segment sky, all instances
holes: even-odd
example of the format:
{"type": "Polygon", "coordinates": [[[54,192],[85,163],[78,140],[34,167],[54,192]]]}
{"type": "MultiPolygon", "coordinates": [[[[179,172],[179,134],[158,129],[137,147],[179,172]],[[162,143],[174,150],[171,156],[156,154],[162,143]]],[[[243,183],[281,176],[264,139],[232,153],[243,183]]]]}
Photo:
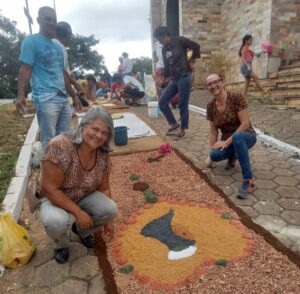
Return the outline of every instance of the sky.
{"type": "MultiPolygon", "coordinates": [[[[129,53],[129,57],[132,58],[143,56],[151,56],[150,13],[150,0],[55,0],[58,21],[66,21],[72,26],[73,34],[78,34],[86,36],[93,35],[100,41],[95,49],[105,57],[105,63],[111,72],[116,71],[118,64],[118,58],[124,50],[129,53]]],[[[1,0],[0,13],[11,20],[17,21],[17,28],[29,35],[29,29],[27,19],[24,14],[25,0],[1,0]]],[[[45,6],[49,6],[53,7],[53,0],[28,0],[30,13],[34,23],[32,29],[33,33],[37,33],[39,29],[36,19],[39,7],[45,6]]]]}

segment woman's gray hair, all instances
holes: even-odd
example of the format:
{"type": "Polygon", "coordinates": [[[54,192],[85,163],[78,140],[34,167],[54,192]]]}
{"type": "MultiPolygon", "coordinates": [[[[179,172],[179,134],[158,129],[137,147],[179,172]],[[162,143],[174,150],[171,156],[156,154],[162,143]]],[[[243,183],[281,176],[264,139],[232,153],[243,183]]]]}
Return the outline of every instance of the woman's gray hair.
{"type": "Polygon", "coordinates": [[[112,140],[114,136],[114,129],[112,117],[108,111],[102,108],[93,108],[88,111],[82,118],[78,126],[75,130],[65,134],[65,135],[71,139],[74,144],[79,145],[83,142],[83,131],[84,127],[91,123],[96,119],[100,119],[101,121],[105,123],[109,130],[108,135],[108,137],[105,143],[100,147],[99,147],[101,151],[106,152],[110,152],[111,150],[109,145],[112,140]]]}

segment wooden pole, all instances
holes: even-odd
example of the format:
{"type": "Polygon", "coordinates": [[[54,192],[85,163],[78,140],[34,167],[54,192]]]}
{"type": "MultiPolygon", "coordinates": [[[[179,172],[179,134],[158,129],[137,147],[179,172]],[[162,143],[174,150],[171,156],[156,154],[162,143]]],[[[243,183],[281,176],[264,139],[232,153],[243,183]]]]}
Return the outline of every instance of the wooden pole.
{"type": "Polygon", "coordinates": [[[30,15],[29,10],[28,0],[25,0],[26,9],[25,7],[24,11],[26,16],[28,20],[30,35],[32,35],[32,26],[31,28],[32,23],[32,19],[30,15]]]}
{"type": "Polygon", "coordinates": [[[55,0],[53,0],[53,6],[56,13],[56,5],[55,0]]]}

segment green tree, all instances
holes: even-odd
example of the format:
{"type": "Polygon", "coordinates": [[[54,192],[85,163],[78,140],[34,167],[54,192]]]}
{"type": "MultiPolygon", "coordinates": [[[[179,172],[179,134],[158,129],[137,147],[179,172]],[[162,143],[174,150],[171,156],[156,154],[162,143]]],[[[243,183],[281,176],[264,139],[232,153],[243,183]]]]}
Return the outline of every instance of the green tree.
{"type": "Polygon", "coordinates": [[[148,57],[140,57],[138,58],[134,58],[132,59],[133,65],[133,72],[140,72],[143,78],[145,72],[147,74],[152,74],[152,59],[148,57]]]}
{"type": "Polygon", "coordinates": [[[9,19],[0,14],[0,98],[9,98],[16,97],[17,93],[18,74],[20,66],[19,57],[20,50],[21,44],[24,38],[25,38],[25,34],[21,33],[16,27],[16,22],[9,19]]]}
{"type": "Polygon", "coordinates": [[[103,71],[105,66],[104,63],[104,57],[97,52],[94,48],[99,42],[93,35],[87,37],[77,34],[73,39],[69,47],[68,54],[68,59],[70,68],[75,75],[75,76],[80,77],[84,76],[87,71],[94,71],[95,74],[99,74],[103,71]]]}

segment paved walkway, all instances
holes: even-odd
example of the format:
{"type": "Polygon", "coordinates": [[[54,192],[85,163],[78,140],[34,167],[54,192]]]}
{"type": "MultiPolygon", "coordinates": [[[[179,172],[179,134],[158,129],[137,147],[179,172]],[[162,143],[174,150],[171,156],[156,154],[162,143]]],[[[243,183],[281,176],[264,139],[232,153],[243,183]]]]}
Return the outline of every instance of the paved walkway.
{"type": "Polygon", "coordinates": [[[36,246],[36,253],[30,262],[26,265],[18,269],[6,270],[4,274],[0,279],[0,293],[27,294],[44,294],[48,293],[59,294],[104,294],[104,282],[101,270],[98,265],[98,258],[94,255],[93,250],[89,250],[81,244],[79,238],[72,234],[70,240],[70,257],[68,262],[62,265],[58,264],[53,258],[53,242],[46,236],[45,231],[36,215],[32,215],[29,211],[26,199],[25,200],[21,219],[21,223],[29,232],[36,246]]]}
{"type": "MultiPolygon", "coordinates": [[[[250,116],[252,122],[255,126],[266,134],[283,141],[296,147],[300,148],[300,108],[297,109],[293,108],[289,108],[282,106],[267,105],[256,103],[251,102],[251,98],[249,98],[249,102],[250,116]]],[[[207,109],[206,108],[207,103],[211,100],[210,94],[206,91],[196,91],[191,94],[190,104],[200,107],[207,109]]]]}
{"type": "MultiPolygon", "coordinates": [[[[205,162],[209,149],[209,126],[206,118],[198,114],[190,113],[190,129],[187,133],[186,137],[178,141],[172,140],[171,144],[192,161],[194,165],[204,171],[212,182],[221,188],[227,196],[245,212],[257,223],[264,227],[287,246],[295,251],[300,253],[300,161],[291,158],[287,155],[264,145],[260,142],[257,143],[251,152],[251,160],[254,174],[257,180],[256,182],[258,187],[253,196],[246,200],[242,200],[236,197],[238,187],[241,185],[242,178],[239,164],[235,170],[229,171],[224,170],[225,162],[218,163],[214,169],[207,168],[205,162]]],[[[164,118],[150,120],[153,126],[163,135],[167,129],[167,125],[164,118]]],[[[146,116],[146,108],[136,108],[136,110],[141,116],[146,116]]]]}
{"type": "MultiPolygon", "coordinates": [[[[219,186],[230,199],[240,207],[256,222],[267,229],[287,246],[300,253],[300,162],[284,154],[266,146],[259,142],[255,146],[251,152],[253,170],[257,180],[258,189],[251,198],[242,201],[236,197],[237,188],[241,183],[241,172],[239,166],[234,171],[224,171],[224,162],[220,163],[213,169],[207,169],[205,162],[208,152],[208,124],[205,118],[199,114],[191,113],[191,127],[186,137],[178,141],[171,141],[172,145],[193,162],[195,166],[204,171],[212,182],[219,186]]],[[[22,223],[28,230],[32,236],[37,247],[37,252],[29,264],[19,269],[7,270],[0,280],[0,293],[26,293],[30,294],[34,293],[41,294],[45,293],[84,294],[104,294],[104,282],[101,270],[99,269],[97,257],[85,248],[74,235],[71,236],[70,255],[70,261],[64,265],[59,265],[54,261],[52,243],[46,235],[38,219],[29,213],[26,200],[25,202],[22,217],[22,223]]],[[[151,124],[163,135],[167,127],[164,117],[159,119],[151,119],[151,124]]],[[[147,109],[143,107],[134,108],[138,114],[146,117],[147,109]]],[[[194,93],[192,99],[197,99],[198,94],[194,93]]]]}

